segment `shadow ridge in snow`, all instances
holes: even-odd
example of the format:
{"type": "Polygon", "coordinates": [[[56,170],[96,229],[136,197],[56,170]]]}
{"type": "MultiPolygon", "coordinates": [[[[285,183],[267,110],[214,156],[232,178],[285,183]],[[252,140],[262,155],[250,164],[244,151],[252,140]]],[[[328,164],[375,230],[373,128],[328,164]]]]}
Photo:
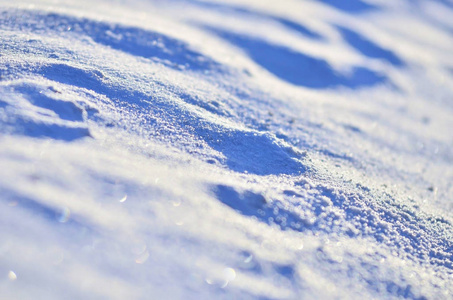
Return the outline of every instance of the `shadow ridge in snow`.
{"type": "Polygon", "coordinates": [[[268,20],[273,21],[290,30],[296,32],[300,34],[305,38],[309,38],[315,40],[323,40],[324,38],[321,34],[303,25],[299,22],[296,22],[287,18],[279,17],[268,14],[261,12],[253,11],[249,9],[241,7],[236,6],[232,4],[207,2],[198,0],[191,1],[191,2],[203,8],[219,11],[223,14],[233,13],[248,18],[260,18],[264,20],[268,20]]]}
{"type": "MultiPolygon", "coordinates": [[[[93,91],[99,95],[107,97],[120,110],[133,116],[135,123],[145,120],[148,125],[140,128],[145,131],[159,132],[160,136],[174,135],[176,129],[195,136],[220,153],[226,158],[224,162],[226,167],[235,172],[248,173],[260,175],[299,174],[305,172],[306,168],[303,163],[303,155],[271,134],[245,129],[236,129],[213,123],[196,113],[187,109],[187,103],[193,102],[187,93],[176,91],[170,92],[169,97],[173,94],[181,102],[155,96],[149,91],[130,90],[110,81],[109,77],[96,70],[87,69],[60,63],[27,68],[21,72],[32,72],[54,82],[93,91]]],[[[47,133],[48,129],[31,125],[29,130],[47,133]]],[[[64,133],[52,131],[45,136],[57,138],[64,133]]],[[[129,131],[133,128],[124,128],[129,131]]],[[[39,105],[46,105],[44,102],[39,105]]],[[[222,158],[217,159],[222,162],[222,158]]]]}
{"type": "Polygon", "coordinates": [[[200,72],[215,70],[220,70],[221,65],[208,57],[191,49],[187,43],[160,33],[136,27],[98,21],[70,16],[62,14],[41,12],[22,10],[8,10],[0,13],[0,28],[10,29],[18,29],[35,33],[48,34],[51,32],[56,33],[61,36],[78,36],[91,38],[94,42],[131,55],[154,60],[176,70],[190,70],[200,72]]]}
{"type": "Polygon", "coordinates": [[[87,110],[73,102],[59,99],[57,90],[26,82],[12,84],[13,90],[0,87],[0,106],[4,107],[0,114],[6,116],[1,120],[3,133],[13,133],[38,138],[50,138],[70,142],[81,138],[92,137],[86,121],[87,110]]]}
{"type": "Polygon", "coordinates": [[[206,26],[201,26],[206,30],[210,31],[246,52],[253,61],[280,79],[288,83],[299,86],[315,89],[322,89],[333,88],[343,86],[351,89],[365,87],[369,87],[381,84],[386,84],[390,81],[385,75],[364,67],[356,66],[351,69],[350,74],[342,74],[337,71],[325,60],[321,58],[317,58],[304,53],[293,50],[286,47],[272,44],[262,40],[217,28],[206,26]]]}
{"type": "Polygon", "coordinates": [[[373,58],[379,59],[387,62],[397,67],[403,67],[404,63],[396,54],[389,50],[385,49],[366,38],[353,30],[339,25],[335,25],[335,27],[341,34],[346,42],[362,54],[368,57],[373,58]]]}
{"type": "Polygon", "coordinates": [[[403,256],[423,264],[427,263],[453,271],[453,257],[450,253],[453,248],[453,239],[442,234],[452,229],[452,224],[444,220],[433,218],[427,215],[420,215],[412,208],[400,204],[389,195],[382,195],[382,201],[370,201],[370,189],[359,185],[357,192],[344,192],[338,189],[313,184],[303,179],[295,182],[294,187],[286,189],[270,198],[259,192],[247,189],[242,190],[226,184],[211,184],[208,188],[219,201],[246,217],[253,218],[270,226],[277,226],[282,230],[291,230],[299,232],[310,231],[316,233],[330,234],[334,233],[352,238],[371,238],[379,244],[385,243],[403,256]],[[434,232],[432,228],[437,228],[440,232],[434,232]]]}
{"type": "Polygon", "coordinates": [[[321,2],[331,6],[342,11],[353,14],[356,13],[363,13],[377,10],[380,8],[377,6],[369,3],[365,1],[357,0],[337,1],[339,0],[319,0],[319,2],[321,2]]]}

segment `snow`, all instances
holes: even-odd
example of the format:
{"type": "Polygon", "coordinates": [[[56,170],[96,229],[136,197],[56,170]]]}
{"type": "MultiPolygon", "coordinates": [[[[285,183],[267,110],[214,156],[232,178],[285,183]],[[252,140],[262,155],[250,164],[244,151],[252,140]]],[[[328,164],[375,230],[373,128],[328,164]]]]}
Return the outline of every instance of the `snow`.
{"type": "Polygon", "coordinates": [[[453,3],[448,0],[370,0],[364,1],[258,0],[153,0],[99,0],[0,1],[0,299],[448,299],[452,297],[453,263],[453,114],[453,3]]]}

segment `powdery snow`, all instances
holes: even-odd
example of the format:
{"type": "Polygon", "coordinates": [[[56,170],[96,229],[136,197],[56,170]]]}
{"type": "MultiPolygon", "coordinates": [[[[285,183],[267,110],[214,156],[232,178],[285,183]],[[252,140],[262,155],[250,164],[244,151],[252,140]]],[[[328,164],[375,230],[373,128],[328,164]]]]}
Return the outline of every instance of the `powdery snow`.
{"type": "Polygon", "coordinates": [[[453,116],[453,3],[448,0],[364,0],[338,1],[284,0],[150,1],[138,0],[96,1],[80,0],[0,1],[0,299],[451,299],[453,292],[453,116]]]}

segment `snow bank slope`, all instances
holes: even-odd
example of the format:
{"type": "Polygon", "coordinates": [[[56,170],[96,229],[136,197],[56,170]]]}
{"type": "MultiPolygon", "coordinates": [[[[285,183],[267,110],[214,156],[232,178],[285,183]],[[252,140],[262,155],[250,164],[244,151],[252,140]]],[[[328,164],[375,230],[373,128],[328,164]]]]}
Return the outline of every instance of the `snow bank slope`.
{"type": "Polygon", "coordinates": [[[451,285],[453,270],[452,200],[453,160],[453,111],[452,6],[448,1],[323,1],[208,1],[69,1],[29,1],[1,2],[0,21],[0,207],[0,296],[5,299],[341,299],[371,298],[448,299],[453,292],[451,285]]]}

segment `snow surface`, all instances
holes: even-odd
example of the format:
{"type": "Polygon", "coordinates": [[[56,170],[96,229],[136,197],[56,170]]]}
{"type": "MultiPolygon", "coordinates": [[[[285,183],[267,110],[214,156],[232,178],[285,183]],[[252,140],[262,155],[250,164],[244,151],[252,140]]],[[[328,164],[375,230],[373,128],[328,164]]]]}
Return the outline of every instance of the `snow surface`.
{"type": "Polygon", "coordinates": [[[213,1],[189,0],[98,0],[0,0],[0,299],[452,299],[453,287],[453,3],[449,0],[321,0],[223,0],[213,1]]]}

